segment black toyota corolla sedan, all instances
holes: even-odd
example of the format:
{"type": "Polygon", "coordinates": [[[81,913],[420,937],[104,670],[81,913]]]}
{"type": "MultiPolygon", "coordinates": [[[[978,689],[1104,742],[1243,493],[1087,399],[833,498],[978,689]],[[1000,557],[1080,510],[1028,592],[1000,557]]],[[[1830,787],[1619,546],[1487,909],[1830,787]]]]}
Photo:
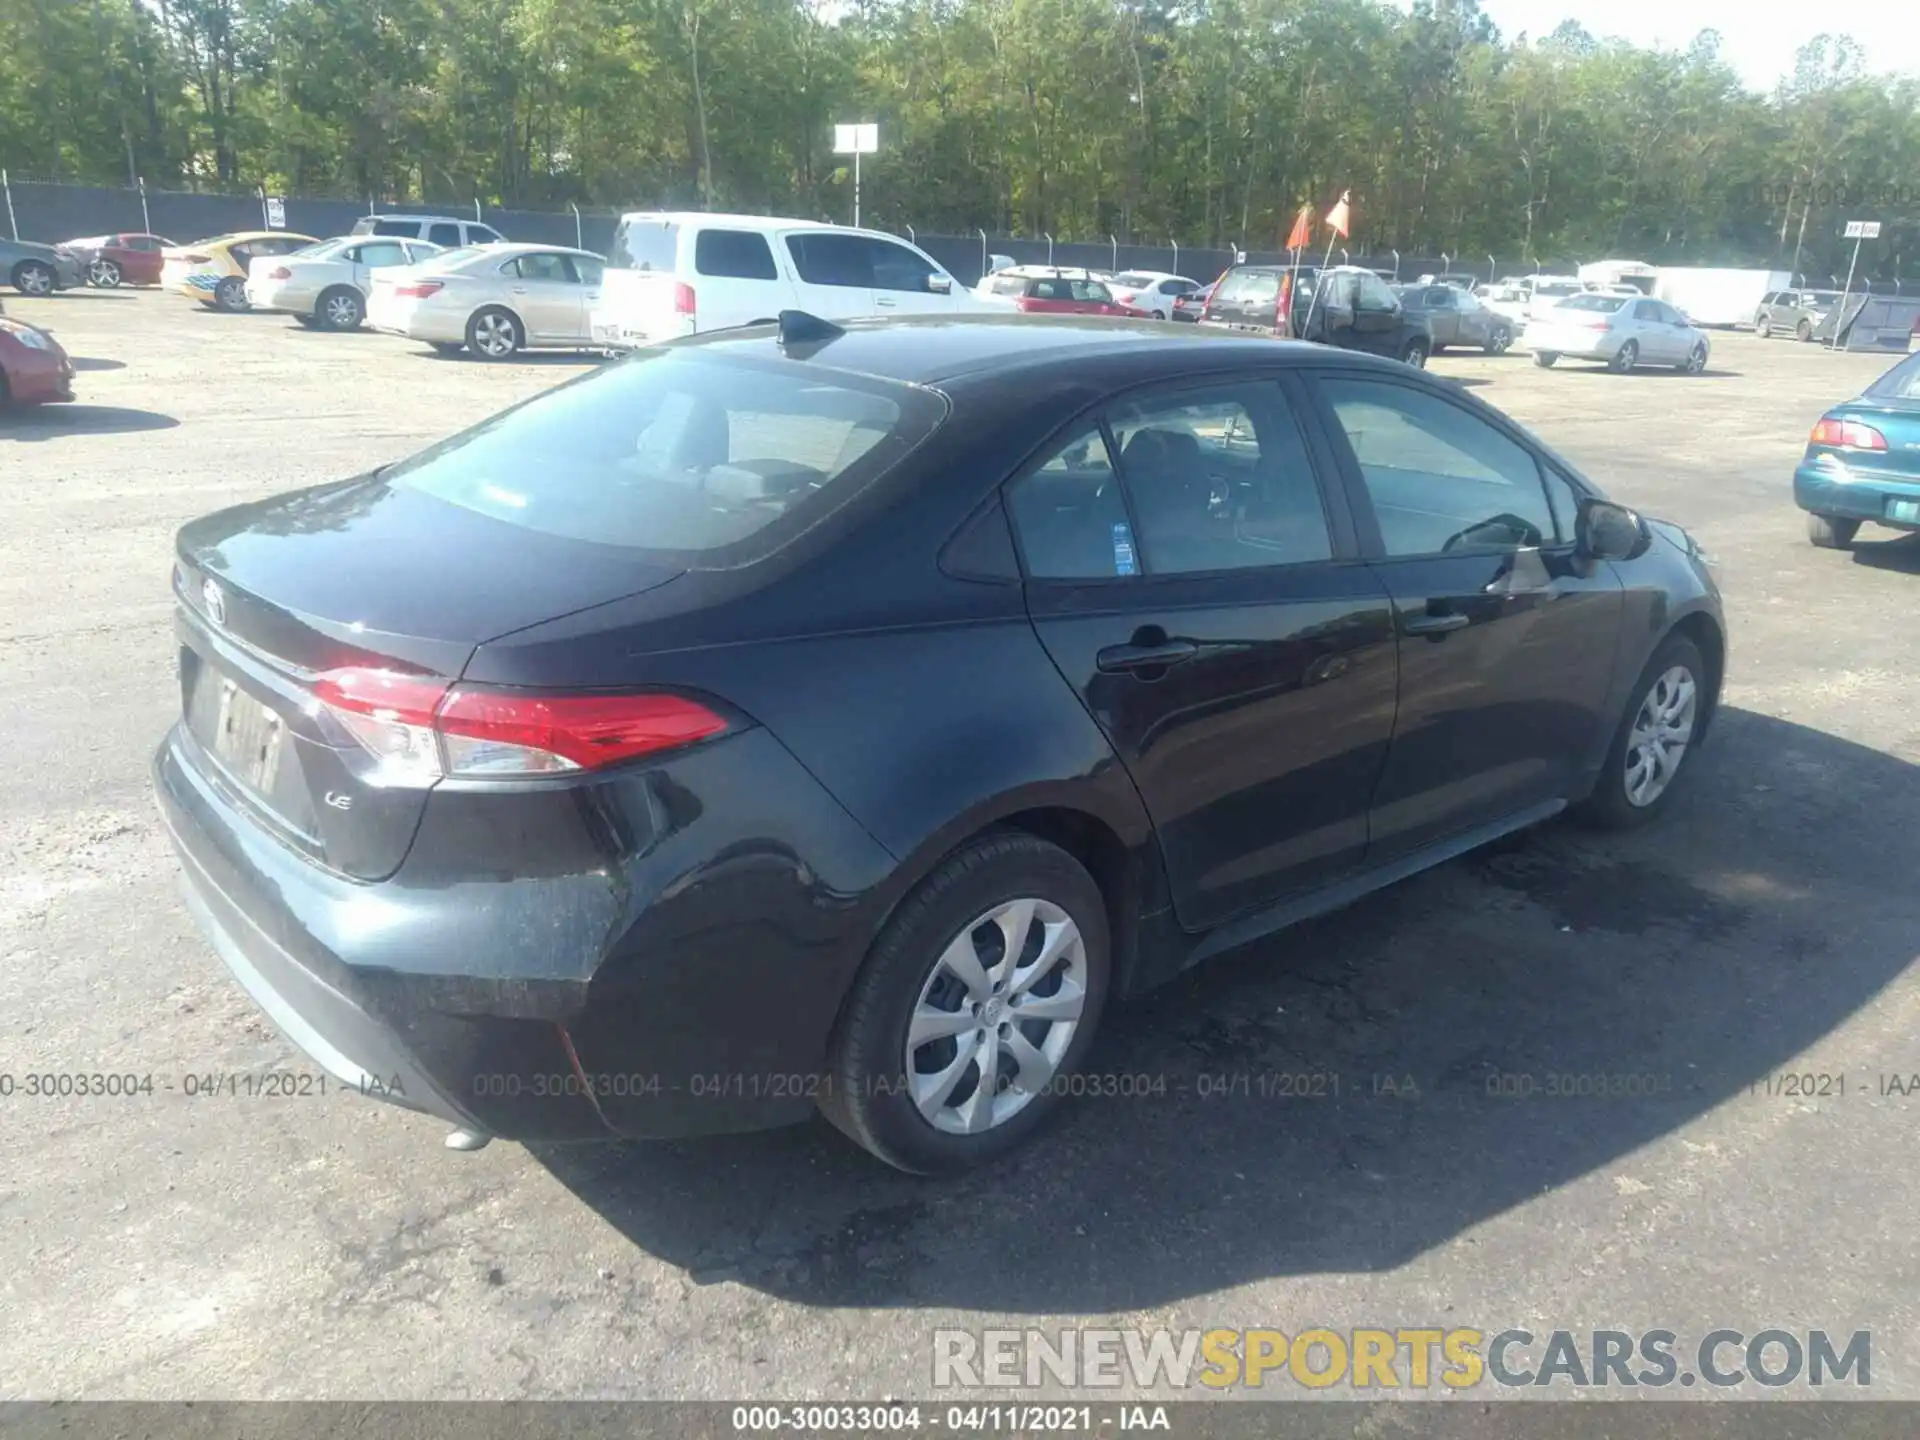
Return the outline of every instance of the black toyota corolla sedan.
{"type": "Polygon", "coordinates": [[[1538,439],[1445,380],[1354,352],[1141,322],[982,318],[837,327],[791,312],[777,324],[641,351],[374,474],[211,515],[180,532],[175,577],[182,716],[155,756],[155,782],[196,918],[235,976],[291,1039],[344,1085],[445,1118],[463,1148],[492,1138],[660,1137],[770,1126],[820,1111],[879,1158],[915,1172],[958,1168],[1005,1153],[1071,1094],[1107,1001],[1146,990],[1202,960],[1571,807],[1607,826],[1648,821],[1667,805],[1714,713],[1726,648],[1717,588],[1686,532],[1614,505],[1538,439]]]}

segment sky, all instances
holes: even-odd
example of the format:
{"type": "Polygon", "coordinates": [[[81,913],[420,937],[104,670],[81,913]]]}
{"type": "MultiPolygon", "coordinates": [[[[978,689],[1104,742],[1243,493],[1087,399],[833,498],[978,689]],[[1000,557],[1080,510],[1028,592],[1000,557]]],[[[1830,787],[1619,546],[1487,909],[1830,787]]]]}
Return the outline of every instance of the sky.
{"type": "Polygon", "coordinates": [[[1703,28],[1720,31],[1723,56],[1752,89],[1768,91],[1791,71],[1796,50],[1822,30],[1851,36],[1866,49],[1869,67],[1876,72],[1920,69],[1920,5],[1911,0],[1861,0],[1837,6],[1830,21],[1817,8],[1749,0],[1481,0],[1481,7],[1509,42],[1522,32],[1541,39],[1569,17],[1598,37],[1619,37],[1645,47],[1683,49],[1703,28]]]}

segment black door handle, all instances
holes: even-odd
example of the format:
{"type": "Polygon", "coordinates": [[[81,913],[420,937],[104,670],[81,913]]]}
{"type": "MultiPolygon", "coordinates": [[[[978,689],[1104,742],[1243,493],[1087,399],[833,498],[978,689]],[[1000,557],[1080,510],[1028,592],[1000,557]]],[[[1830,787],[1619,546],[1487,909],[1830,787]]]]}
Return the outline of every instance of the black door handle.
{"type": "Polygon", "coordinates": [[[1409,635],[1435,636],[1465,627],[1471,623],[1469,616],[1455,612],[1442,614],[1425,614],[1409,617],[1403,623],[1403,632],[1409,635]]]}
{"type": "Polygon", "coordinates": [[[1158,644],[1126,644],[1107,647],[1097,653],[1096,668],[1105,673],[1128,672],[1165,667],[1189,660],[1199,653],[1199,645],[1189,640],[1168,640],[1158,644]]]}

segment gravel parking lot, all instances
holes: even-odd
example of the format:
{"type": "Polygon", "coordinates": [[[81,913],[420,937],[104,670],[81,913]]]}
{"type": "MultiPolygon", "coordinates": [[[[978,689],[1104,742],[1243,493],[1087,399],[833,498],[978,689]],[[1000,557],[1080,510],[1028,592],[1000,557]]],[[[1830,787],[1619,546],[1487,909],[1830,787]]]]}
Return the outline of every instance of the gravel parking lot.
{"type": "Polygon", "coordinates": [[[50,327],[77,359],[80,404],[0,418],[0,749],[0,1072],[147,1074],[151,1095],[0,1100],[0,1398],[854,1397],[928,1395],[936,1326],[1472,1327],[1873,1331],[1872,1394],[1920,1399],[1920,1251],[1908,1217],[1920,1178],[1920,939],[1920,706],[1915,705],[1920,542],[1869,532],[1854,556],[1811,549],[1788,485],[1809,425],[1890,362],[1723,334],[1702,378],[1449,354],[1435,364],[1530,425],[1624,501],[1687,525],[1718,559],[1731,627],[1731,669],[1720,726],[1667,824],[1614,841],[1553,824],[1216,964],[1110,1017],[1095,1071],[1166,1077],[1165,1094],[1084,1099],[1050,1141],[996,1172],[932,1183],[886,1171],[820,1124],[774,1134],[644,1147],[447,1153],[438,1121],[352,1098],[252,1094],[208,1080],[314,1069],[259,1016],[185,917],[148,790],[147,759],[177,709],[167,584],[172,532],[195,514],[387,462],[583,369],[572,356],[493,366],[443,358],[387,336],[307,333],[281,317],[216,315],[168,294],[117,291],[6,301],[9,313],[50,327]],[[1490,1076],[1647,1076],[1632,1096],[1493,1098],[1490,1076]],[[1336,1074],[1339,1096],[1287,1098],[1257,1076],[1336,1074]],[[1845,1093],[1806,1098],[1768,1080],[1787,1072],[1845,1076],[1845,1093]]]}

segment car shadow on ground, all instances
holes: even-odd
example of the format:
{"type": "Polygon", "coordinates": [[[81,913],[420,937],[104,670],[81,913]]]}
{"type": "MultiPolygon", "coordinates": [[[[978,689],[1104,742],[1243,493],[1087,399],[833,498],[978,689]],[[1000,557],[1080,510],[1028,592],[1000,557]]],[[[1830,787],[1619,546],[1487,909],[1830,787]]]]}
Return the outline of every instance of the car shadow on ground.
{"type": "Polygon", "coordinates": [[[520,351],[507,360],[491,361],[481,360],[464,350],[445,352],[429,349],[421,349],[414,352],[415,357],[438,362],[481,365],[548,366],[563,368],[575,368],[596,366],[607,362],[607,357],[600,353],[588,351],[520,351]]]}
{"type": "Polygon", "coordinates": [[[102,372],[126,369],[126,362],[118,360],[89,357],[72,356],[71,362],[76,372],[102,372]]]}
{"type": "Polygon", "coordinates": [[[534,1148],[536,1159],[634,1244],[705,1282],[731,1280],[801,1304],[980,1308],[1021,1313],[1108,1312],[1158,1305],[1271,1276],[1390,1269],[1547,1190],[1627,1158],[1718,1105],[1787,1104],[1750,1088],[1836,1028],[1905,968],[1914,955],[1910,832],[1920,809],[1920,767],[1793,723],[1729,708],[1670,811],[1655,828],[1603,840],[1560,821],[1453,863],[1209,966],[1110,1013],[1089,1069],[1120,1093],[1076,1100],[1058,1125],[1001,1165],[957,1179],[923,1180],[883,1168],[822,1123],[763,1135],[641,1145],[534,1148]]]}
{"type": "Polygon", "coordinates": [[[1920,534],[1909,533],[1884,540],[1856,540],[1851,551],[1854,563],[1874,568],[1910,574],[1920,574],[1920,534]]]}
{"type": "Polygon", "coordinates": [[[27,441],[49,441],[80,434],[109,434],[159,430],[175,428],[180,422],[173,417],[155,412],[123,407],[82,404],[59,404],[18,408],[0,412],[0,439],[27,441]]]}

